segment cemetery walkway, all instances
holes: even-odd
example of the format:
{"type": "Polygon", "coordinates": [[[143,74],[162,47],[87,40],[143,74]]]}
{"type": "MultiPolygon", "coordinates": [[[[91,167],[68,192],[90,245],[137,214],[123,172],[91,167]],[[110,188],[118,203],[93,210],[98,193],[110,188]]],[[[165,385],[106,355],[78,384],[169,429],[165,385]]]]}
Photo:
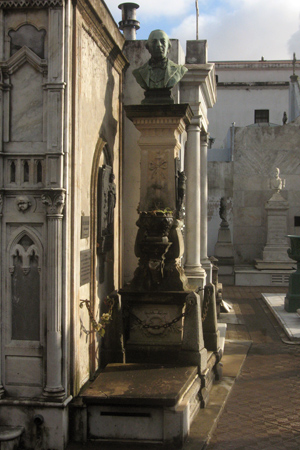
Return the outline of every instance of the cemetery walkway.
{"type": "MultiPolygon", "coordinates": [[[[195,441],[187,445],[188,449],[227,450],[300,450],[300,345],[289,343],[285,335],[261,299],[261,293],[287,292],[287,288],[251,287],[224,287],[223,298],[233,305],[236,317],[235,323],[228,323],[227,329],[225,351],[226,356],[226,346],[235,341],[252,341],[251,345],[240,371],[237,375],[222,411],[210,436],[208,444],[197,446],[195,441]]],[[[230,376],[230,363],[228,367],[224,356],[223,384],[230,376]]]]}

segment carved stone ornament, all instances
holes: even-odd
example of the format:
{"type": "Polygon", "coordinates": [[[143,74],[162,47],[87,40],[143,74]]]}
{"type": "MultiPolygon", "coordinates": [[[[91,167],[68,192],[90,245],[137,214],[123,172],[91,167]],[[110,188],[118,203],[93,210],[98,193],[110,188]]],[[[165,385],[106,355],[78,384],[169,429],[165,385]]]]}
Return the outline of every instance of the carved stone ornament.
{"type": "Polygon", "coordinates": [[[64,191],[59,193],[43,194],[41,198],[42,198],[42,202],[47,206],[47,214],[50,215],[60,215],[62,214],[65,203],[65,195],[64,191]]]}
{"type": "Polygon", "coordinates": [[[4,0],[0,1],[0,9],[5,8],[24,8],[41,7],[62,6],[63,6],[63,1],[61,0],[4,0]]]}
{"type": "Polygon", "coordinates": [[[17,207],[20,212],[24,213],[30,208],[32,204],[27,196],[23,195],[16,197],[16,203],[17,207]]]}

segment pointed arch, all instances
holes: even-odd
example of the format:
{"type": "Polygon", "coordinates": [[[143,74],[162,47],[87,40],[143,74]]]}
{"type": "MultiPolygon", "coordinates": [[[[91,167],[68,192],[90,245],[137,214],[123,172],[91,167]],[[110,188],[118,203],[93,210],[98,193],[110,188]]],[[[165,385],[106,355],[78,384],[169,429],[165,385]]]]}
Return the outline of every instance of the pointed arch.
{"type": "MultiPolygon", "coordinates": [[[[91,217],[90,223],[91,229],[91,282],[90,286],[91,290],[90,294],[91,304],[94,311],[96,305],[97,291],[96,271],[97,265],[97,241],[95,238],[97,231],[97,224],[98,180],[98,174],[101,156],[104,152],[106,159],[108,155],[107,142],[100,136],[97,142],[93,158],[91,177],[90,213],[91,217]]],[[[93,374],[96,369],[96,345],[94,333],[90,335],[91,342],[90,343],[90,373],[93,374]]]]}
{"type": "MultiPolygon", "coordinates": [[[[30,227],[25,225],[23,225],[17,229],[13,232],[7,245],[7,254],[10,255],[13,248],[18,245],[19,242],[23,237],[27,235],[33,242],[37,252],[40,258],[42,258],[43,253],[44,255],[44,250],[40,235],[39,235],[37,231],[30,227]]],[[[42,260],[41,263],[42,265],[42,260]]]]}
{"type": "Polygon", "coordinates": [[[15,230],[8,243],[7,254],[9,259],[8,290],[10,301],[7,313],[9,318],[10,336],[13,341],[28,341],[41,342],[41,328],[42,296],[41,287],[42,285],[41,276],[43,249],[40,239],[35,230],[27,226],[23,226],[15,230]]]}

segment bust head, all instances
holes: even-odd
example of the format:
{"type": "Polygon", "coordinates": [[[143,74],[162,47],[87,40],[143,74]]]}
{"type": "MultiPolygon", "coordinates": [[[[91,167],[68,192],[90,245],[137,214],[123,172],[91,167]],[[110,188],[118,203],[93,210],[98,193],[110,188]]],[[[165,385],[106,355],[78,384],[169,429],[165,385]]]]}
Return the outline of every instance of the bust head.
{"type": "Polygon", "coordinates": [[[167,57],[168,52],[171,47],[171,43],[169,38],[165,32],[161,30],[153,30],[150,34],[146,44],[146,48],[151,55],[151,58],[144,64],[136,69],[134,69],[132,73],[138,83],[145,91],[145,98],[142,102],[142,104],[173,104],[174,100],[171,94],[171,90],[181,79],[187,70],[187,68],[172,61],[167,57]]]}
{"type": "Polygon", "coordinates": [[[31,203],[28,197],[26,196],[18,196],[16,199],[17,206],[19,210],[19,211],[24,212],[31,206],[31,203]]]}
{"type": "Polygon", "coordinates": [[[153,58],[157,60],[163,59],[167,57],[168,52],[171,47],[171,43],[168,36],[167,35],[164,31],[160,30],[155,30],[150,33],[150,34],[147,41],[146,46],[147,49],[153,58]]]}

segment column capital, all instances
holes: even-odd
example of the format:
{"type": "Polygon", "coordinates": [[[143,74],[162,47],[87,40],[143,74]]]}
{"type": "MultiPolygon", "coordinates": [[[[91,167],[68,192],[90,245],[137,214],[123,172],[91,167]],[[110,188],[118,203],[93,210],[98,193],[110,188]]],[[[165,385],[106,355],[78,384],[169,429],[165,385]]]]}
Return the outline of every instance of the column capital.
{"type": "Polygon", "coordinates": [[[201,133],[201,137],[200,137],[202,145],[208,145],[209,143],[209,141],[210,133],[203,131],[201,133]]]}
{"type": "Polygon", "coordinates": [[[46,205],[47,211],[47,215],[50,216],[58,216],[56,217],[62,216],[63,210],[65,203],[65,192],[63,191],[54,191],[56,192],[51,192],[43,194],[41,198],[42,198],[42,203],[46,205]]]}
{"type": "Polygon", "coordinates": [[[194,115],[192,118],[190,123],[187,128],[188,129],[192,126],[198,126],[201,130],[202,116],[203,115],[194,115]]]}

